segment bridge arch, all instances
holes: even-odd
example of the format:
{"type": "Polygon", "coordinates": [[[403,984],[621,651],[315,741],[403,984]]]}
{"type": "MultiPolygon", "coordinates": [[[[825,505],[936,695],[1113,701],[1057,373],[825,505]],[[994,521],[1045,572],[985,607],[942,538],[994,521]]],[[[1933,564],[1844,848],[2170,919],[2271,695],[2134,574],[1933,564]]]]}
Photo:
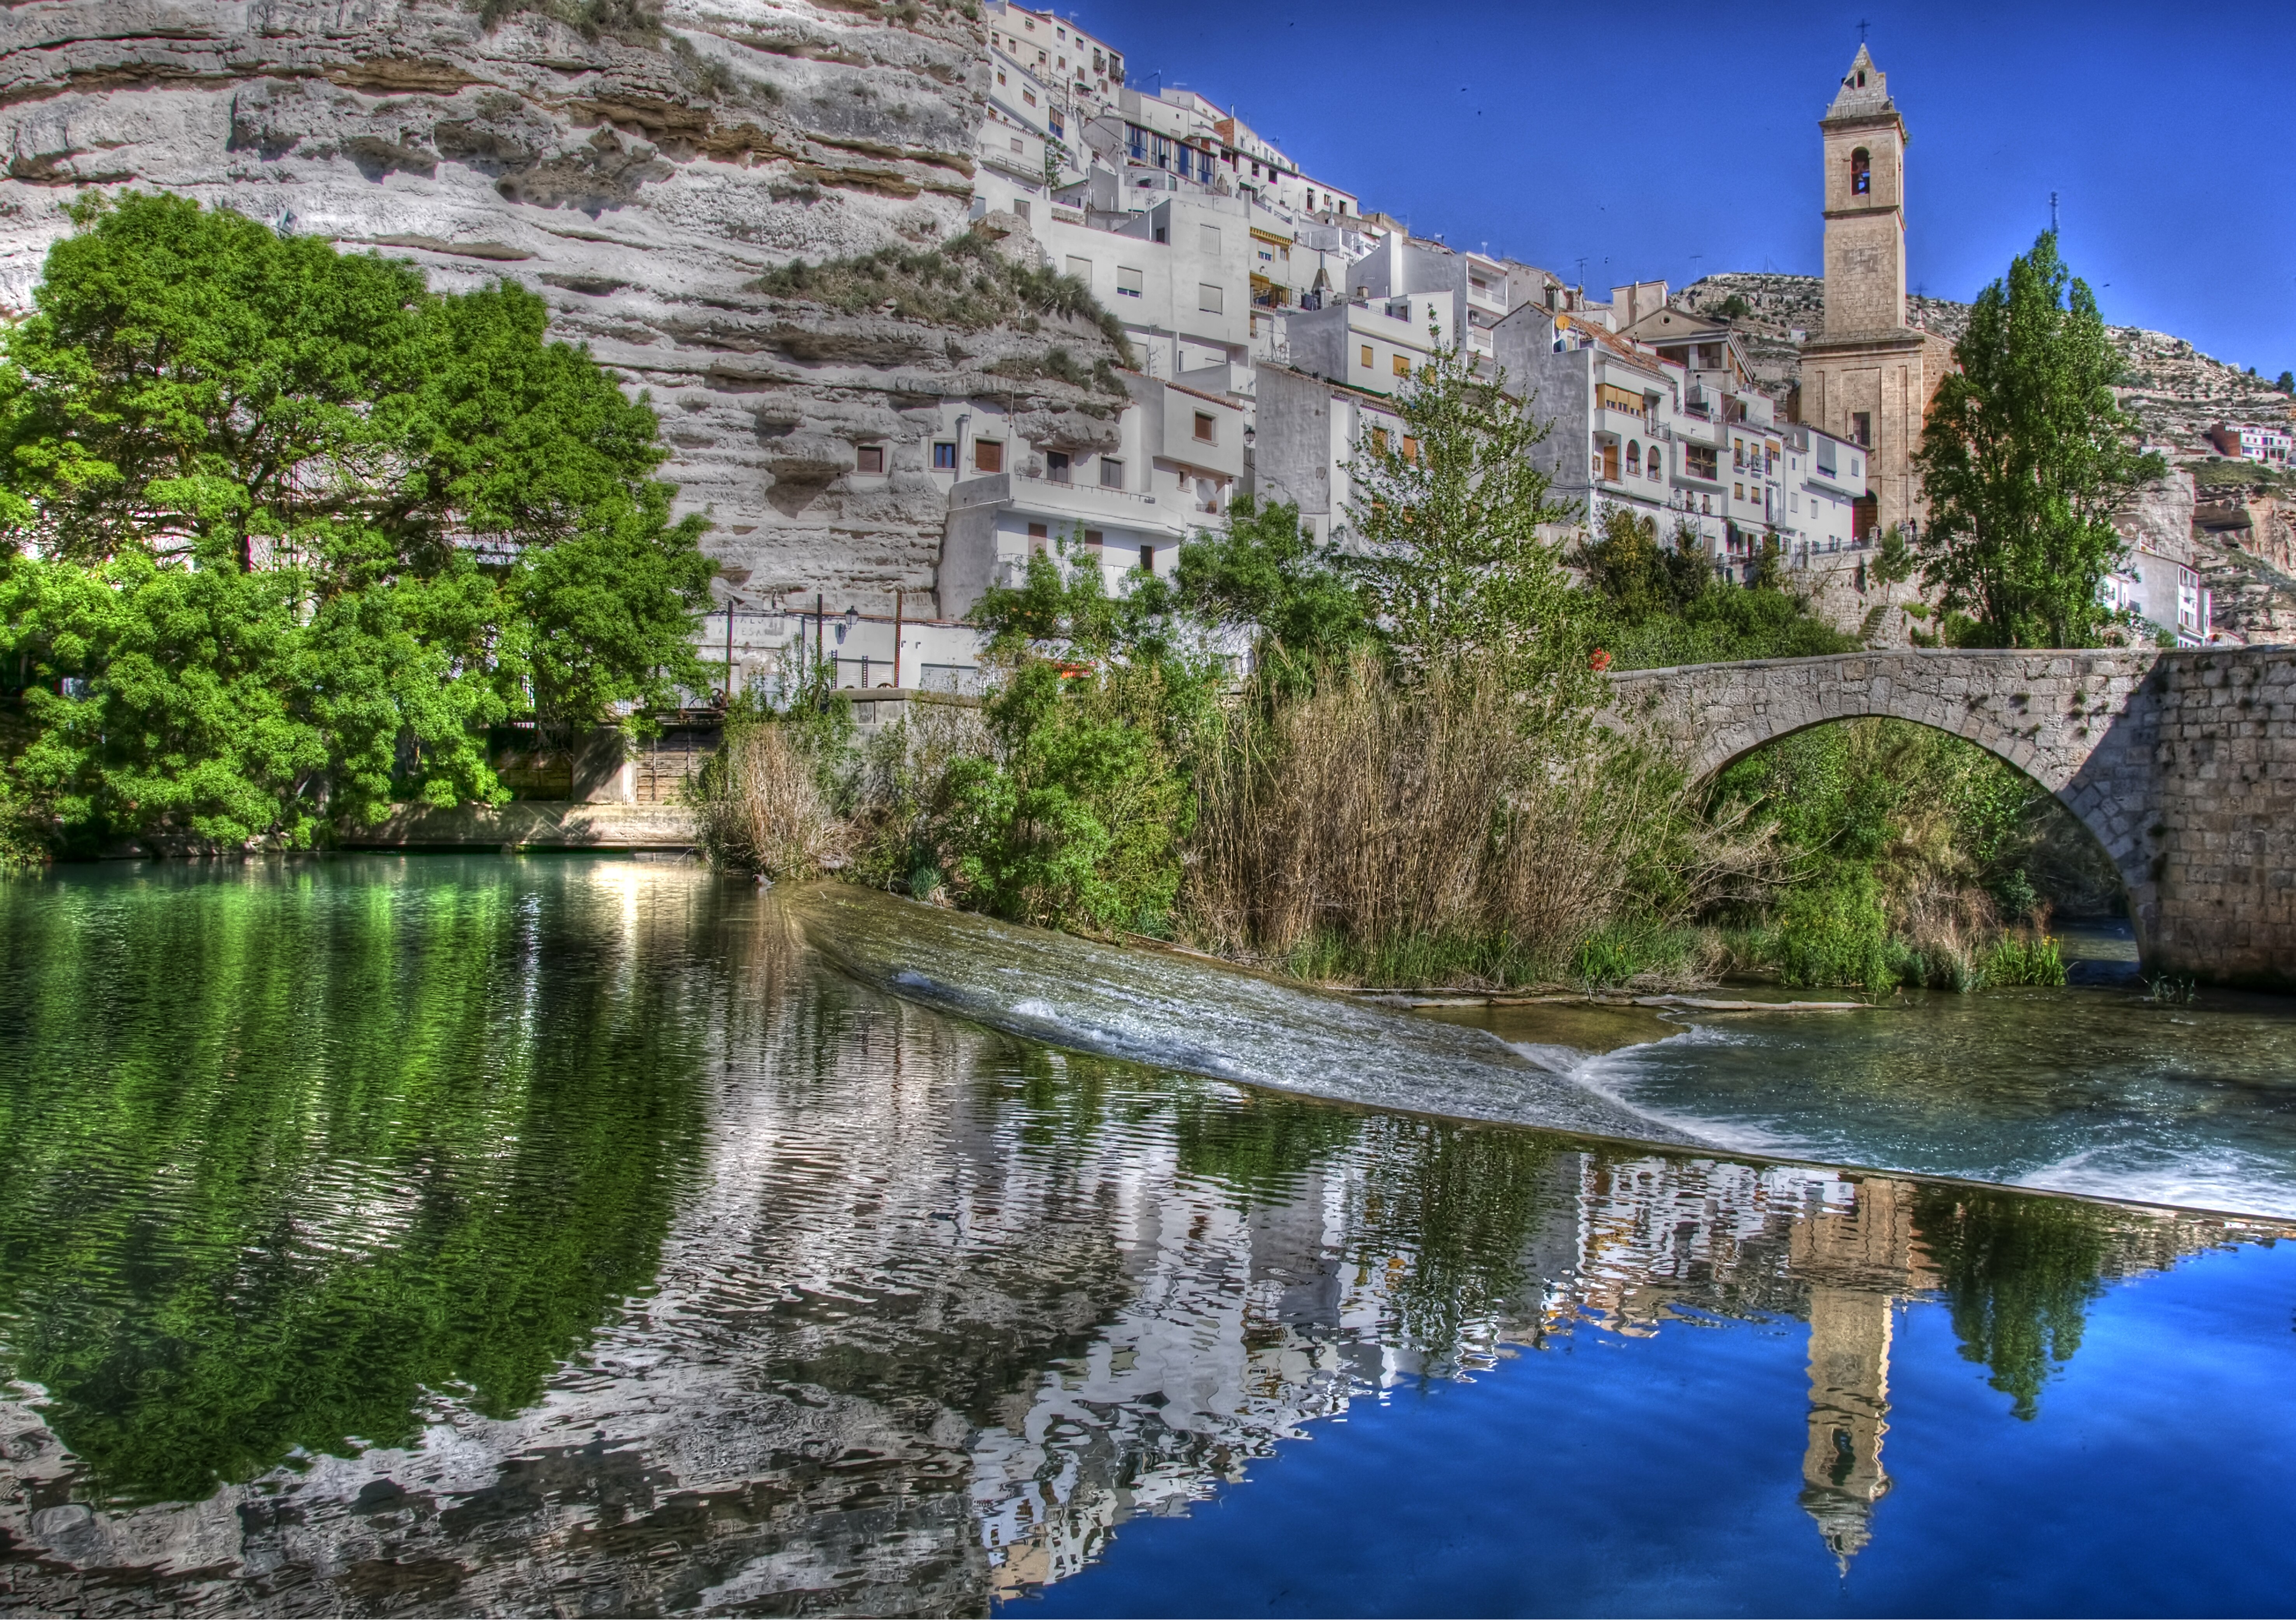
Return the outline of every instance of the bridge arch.
{"type": "MultiPolygon", "coordinates": [[[[1607,715],[1612,725],[1638,729],[1670,746],[1702,781],[1767,742],[1840,720],[1892,717],[1959,736],[2013,766],[2050,791],[2101,847],[2121,880],[2142,958],[2154,963],[2161,864],[2159,809],[2153,777],[2158,706],[2149,700],[2162,653],[2149,650],[2066,652],[1908,650],[1624,672],[1611,677],[1607,715]]],[[[2291,929],[2292,975],[2296,975],[2296,929],[2291,929]]]]}

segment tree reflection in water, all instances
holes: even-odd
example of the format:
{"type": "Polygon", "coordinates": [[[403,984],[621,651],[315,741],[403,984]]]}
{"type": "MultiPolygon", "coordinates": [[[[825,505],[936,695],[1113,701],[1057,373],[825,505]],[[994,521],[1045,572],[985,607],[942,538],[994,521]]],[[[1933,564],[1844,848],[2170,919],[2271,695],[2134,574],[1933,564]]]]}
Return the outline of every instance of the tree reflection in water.
{"type": "Polygon", "coordinates": [[[822,1609],[964,1612],[1075,1572],[1128,1516],[1182,1511],[1311,1425],[1403,1385],[1470,1374],[1588,1333],[1628,1342],[1684,1320],[1808,1321],[1809,1394],[1802,1501],[1838,1558],[1866,1545],[1884,1472],[1894,1313],[1942,1298],[1964,1348],[2027,1420],[2109,1280],[2275,1228],[1882,1177],[1857,1177],[1353,1109],[1047,1050],[882,998],[827,970],[769,896],[627,863],[366,863],[155,883],[109,872],[0,890],[0,1335],[22,1396],[0,1413],[0,1530],[13,1600],[48,1608],[822,1609]]]}

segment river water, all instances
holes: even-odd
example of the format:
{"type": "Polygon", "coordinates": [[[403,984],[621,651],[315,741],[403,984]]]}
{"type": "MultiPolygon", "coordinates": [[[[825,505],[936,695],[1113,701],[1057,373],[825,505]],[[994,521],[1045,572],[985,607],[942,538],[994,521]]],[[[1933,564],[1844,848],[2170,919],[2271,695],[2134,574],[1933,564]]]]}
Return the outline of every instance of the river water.
{"type": "Polygon", "coordinates": [[[80,869],[0,886],[0,1607],[90,1612],[1824,1613],[2279,1612],[2296,1580],[2284,1506],[2296,1480],[2296,1231],[2288,1016],[2264,1001],[2155,1005],[2126,986],[1926,999],[1839,1015],[1706,1014],[1547,1005],[1402,1016],[1165,956],[1032,935],[833,888],[765,893],[666,863],[443,858],[80,869]],[[2162,1199],[2151,1208],[1792,1158],[2162,1199]]]}

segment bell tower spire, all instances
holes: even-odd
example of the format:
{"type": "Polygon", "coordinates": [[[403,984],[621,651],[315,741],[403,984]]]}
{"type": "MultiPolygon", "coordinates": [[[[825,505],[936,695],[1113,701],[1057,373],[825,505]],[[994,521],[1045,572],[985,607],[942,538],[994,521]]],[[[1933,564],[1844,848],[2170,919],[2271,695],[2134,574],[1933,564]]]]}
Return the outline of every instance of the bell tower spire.
{"type": "Polygon", "coordinates": [[[1904,150],[1908,138],[1882,74],[1862,43],[1820,125],[1824,166],[1824,332],[1829,340],[1857,333],[1903,330],[1906,326],[1906,267],[1904,203],[1904,150]]]}
{"type": "Polygon", "coordinates": [[[1824,167],[1821,194],[1824,241],[1824,315],[1821,328],[1801,345],[1799,420],[1864,447],[1867,495],[1856,503],[1855,526],[1860,540],[1869,540],[1885,528],[1923,517],[1913,461],[1928,405],[1939,380],[1951,365],[1949,344],[1907,323],[1904,158],[1907,135],[1884,76],[1862,42],[1819,122],[1824,167]]]}

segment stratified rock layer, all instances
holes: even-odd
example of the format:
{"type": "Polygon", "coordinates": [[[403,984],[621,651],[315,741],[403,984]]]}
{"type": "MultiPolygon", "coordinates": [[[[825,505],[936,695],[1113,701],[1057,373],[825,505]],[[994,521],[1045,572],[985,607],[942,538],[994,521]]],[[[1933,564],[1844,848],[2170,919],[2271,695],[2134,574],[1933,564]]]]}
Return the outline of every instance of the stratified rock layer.
{"type": "MultiPolygon", "coordinates": [[[[487,29],[477,9],[430,0],[213,4],[197,0],[64,0],[0,11],[0,303],[27,307],[48,245],[71,228],[62,208],[88,187],[165,189],[228,206],[284,228],[414,259],[442,291],[512,277],[550,302],[555,335],[583,342],[659,406],[684,509],[710,511],[712,551],[752,571],[751,588],[819,590],[866,611],[931,581],[947,503],[926,469],[940,401],[978,393],[1092,423],[1091,395],[1047,377],[1022,383],[1045,332],[953,333],[866,312],[846,315],[744,290],[764,271],[787,262],[936,241],[961,226],[968,208],[984,73],[979,22],[939,6],[861,7],[795,0],[672,0],[652,20],[594,37],[539,11],[514,12],[487,29]],[[886,476],[854,479],[857,442],[887,444],[886,476]]],[[[1095,332],[1054,325],[1091,361],[1109,352],[1095,332]]],[[[568,3],[565,16],[608,16],[568,3]]]]}

